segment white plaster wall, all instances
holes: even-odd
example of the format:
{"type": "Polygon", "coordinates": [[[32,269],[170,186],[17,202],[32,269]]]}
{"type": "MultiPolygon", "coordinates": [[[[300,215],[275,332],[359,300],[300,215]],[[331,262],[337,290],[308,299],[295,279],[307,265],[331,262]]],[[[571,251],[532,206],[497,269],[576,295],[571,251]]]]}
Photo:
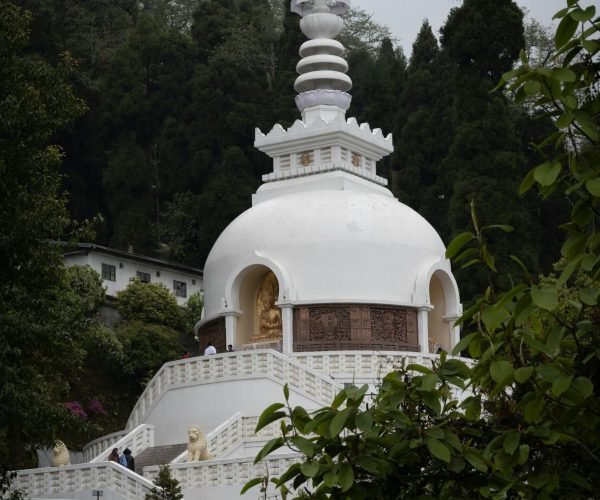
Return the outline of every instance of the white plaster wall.
{"type": "MultiPolygon", "coordinates": [[[[155,404],[143,423],[155,425],[155,446],[187,442],[187,430],[190,425],[197,424],[207,433],[238,412],[248,416],[258,416],[270,405],[276,402],[284,403],[283,390],[280,384],[268,378],[257,378],[242,380],[214,382],[209,384],[184,387],[170,390],[155,404]]],[[[293,406],[300,405],[306,408],[316,408],[320,406],[309,398],[297,393],[290,388],[290,401],[293,406]]]]}
{"type": "MultiPolygon", "coordinates": [[[[151,282],[159,282],[164,284],[173,294],[173,280],[181,281],[187,283],[187,297],[195,292],[203,289],[203,279],[199,276],[193,276],[161,266],[139,261],[122,256],[91,252],[87,255],[81,255],[67,256],[65,262],[67,266],[76,265],[89,265],[102,276],[102,263],[115,266],[116,270],[116,281],[103,280],[107,295],[112,296],[116,296],[116,292],[125,289],[129,283],[130,279],[136,277],[137,271],[149,273],[151,277],[151,282]],[[157,270],[161,274],[157,277],[157,270]],[[195,280],[195,284],[192,284],[192,280],[195,280]]],[[[188,299],[181,297],[176,297],[178,304],[182,306],[188,299]]]]}

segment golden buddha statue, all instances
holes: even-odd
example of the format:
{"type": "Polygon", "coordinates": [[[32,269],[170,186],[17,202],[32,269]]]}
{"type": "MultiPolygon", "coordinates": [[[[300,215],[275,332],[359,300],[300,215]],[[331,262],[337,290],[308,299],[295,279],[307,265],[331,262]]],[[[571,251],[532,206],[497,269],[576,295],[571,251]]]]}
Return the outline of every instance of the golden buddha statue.
{"type": "Polygon", "coordinates": [[[279,340],[282,338],[282,327],[281,312],[275,303],[279,295],[279,289],[277,279],[273,272],[269,272],[264,277],[259,287],[256,302],[256,312],[258,324],[258,334],[249,339],[253,342],[265,342],[279,340]]]}

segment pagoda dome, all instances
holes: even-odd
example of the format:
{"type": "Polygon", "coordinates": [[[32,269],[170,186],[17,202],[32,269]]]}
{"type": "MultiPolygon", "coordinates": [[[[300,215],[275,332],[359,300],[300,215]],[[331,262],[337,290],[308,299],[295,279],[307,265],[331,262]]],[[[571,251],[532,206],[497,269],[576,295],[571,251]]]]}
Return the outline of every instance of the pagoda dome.
{"type": "MultiPolygon", "coordinates": [[[[277,306],[297,310],[302,307],[369,306],[400,308],[415,311],[423,310],[430,311],[435,307],[431,292],[431,282],[435,274],[444,296],[443,315],[455,319],[459,314],[458,292],[445,255],[445,246],[434,228],[417,212],[395,199],[388,189],[345,172],[328,172],[300,182],[296,179],[265,185],[256,193],[253,206],[238,217],[224,230],[211,250],[204,269],[205,301],[203,324],[224,316],[231,316],[237,325],[230,340],[238,345],[248,343],[256,331],[256,317],[252,318],[259,282],[269,271],[275,275],[278,285],[277,306]]],[[[297,331],[298,318],[294,318],[290,330],[297,331]]]]}
{"type": "MultiPolygon", "coordinates": [[[[275,197],[257,204],[236,218],[221,234],[208,257],[204,270],[206,290],[218,290],[234,305],[236,301],[226,284],[235,278],[236,271],[260,262],[270,263],[276,274],[280,274],[280,301],[292,300],[296,303],[368,303],[419,306],[424,302],[424,296],[415,296],[419,273],[444,259],[445,247],[435,229],[417,212],[393,198],[387,189],[376,190],[330,189],[300,192],[275,197]]],[[[221,310],[221,297],[206,295],[205,317],[216,316],[221,310]]]]}

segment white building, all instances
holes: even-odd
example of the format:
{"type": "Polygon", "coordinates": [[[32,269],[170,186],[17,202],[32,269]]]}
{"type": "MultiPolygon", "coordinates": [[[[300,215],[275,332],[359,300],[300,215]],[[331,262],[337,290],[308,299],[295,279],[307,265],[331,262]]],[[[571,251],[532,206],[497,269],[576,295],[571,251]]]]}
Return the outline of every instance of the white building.
{"type": "MultiPolygon", "coordinates": [[[[256,435],[254,431],[258,416],[270,403],[283,401],[282,386],[288,383],[291,404],[313,409],[329,404],[345,383],[371,384],[401,360],[430,365],[438,348],[452,349],[459,337],[454,322],[461,313],[459,294],[442,241],[430,224],[413,210],[397,201],[386,187],[387,181],[376,175],[376,163],[393,151],[392,138],[344,116],[350,104],[350,82],[341,44],[334,40],[343,27],[341,16],[349,9],[350,0],[292,0],[291,9],[302,16],[301,27],[310,40],[302,44],[296,100],[303,117],[287,130],[277,124],[267,135],[257,130],[255,146],[273,158],[273,169],[253,198],[253,206],[230,224],[215,244],[204,267],[205,311],[196,329],[202,343],[212,341],[219,354],[170,362],[160,369],[135,405],[125,430],[90,443],[84,451],[88,464],[20,471],[17,482],[33,498],[92,498],[92,490],[102,490],[104,499],[142,499],[160,460],[149,456],[160,451],[181,484],[186,499],[223,500],[237,498],[244,483],[268,469],[271,475],[281,474],[299,456],[284,451],[254,466],[256,452],[278,429],[267,429],[256,435]],[[207,433],[208,448],[214,459],[184,464],[188,426],[198,423],[207,433]],[[106,460],[112,447],[132,449],[143,477],[106,460]],[[223,353],[226,344],[234,344],[237,352],[223,353]]],[[[256,499],[256,490],[246,497],[256,499]]]]}
{"type": "Polygon", "coordinates": [[[145,256],[90,243],[80,243],[72,250],[64,253],[65,266],[82,265],[88,265],[101,276],[108,297],[115,298],[117,292],[125,289],[131,280],[136,278],[144,282],[154,282],[163,283],[175,296],[179,305],[183,305],[191,294],[203,290],[203,273],[201,269],[174,263],[151,257],[145,256]]]}

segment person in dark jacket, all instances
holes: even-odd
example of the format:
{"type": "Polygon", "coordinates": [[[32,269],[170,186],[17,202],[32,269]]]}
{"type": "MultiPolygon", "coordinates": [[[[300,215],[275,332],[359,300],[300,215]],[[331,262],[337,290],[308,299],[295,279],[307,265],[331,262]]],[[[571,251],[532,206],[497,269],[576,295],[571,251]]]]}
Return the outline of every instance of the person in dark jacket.
{"type": "Polygon", "coordinates": [[[126,458],[128,468],[133,471],[135,470],[135,463],[134,458],[131,453],[131,450],[127,447],[123,452],[126,458]]]}

